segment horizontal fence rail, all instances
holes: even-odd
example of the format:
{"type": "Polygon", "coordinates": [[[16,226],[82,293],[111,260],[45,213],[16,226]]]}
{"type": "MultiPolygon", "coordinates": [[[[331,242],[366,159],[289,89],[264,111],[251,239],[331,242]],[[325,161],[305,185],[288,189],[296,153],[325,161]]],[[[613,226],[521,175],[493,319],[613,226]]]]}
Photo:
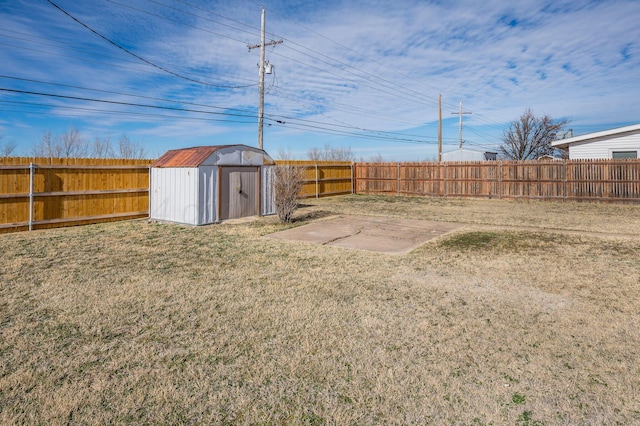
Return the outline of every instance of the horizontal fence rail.
{"type": "MultiPolygon", "coordinates": [[[[343,194],[382,194],[406,196],[468,197],[481,198],[640,203],[640,160],[530,161],[526,162],[500,161],[441,163],[363,163],[316,161],[282,161],[276,164],[301,166],[306,169],[301,197],[320,197],[343,194]]],[[[0,233],[149,217],[149,168],[154,160],[88,159],[64,159],[0,157],[0,233]]]]}
{"type": "Polygon", "coordinates": [[[285,160],[278,160],[276,163],[283,166],[289,165],[294,166],[300,166],[305,168],[304,182],[300,196],[303,198],[320,197],[335,195],[350,194],[354,192],[353,181],[353,163],[347,161],[343,162],[325,161],[285,160]]]}
{"type": "Polygon", "coordinates": [[[568,160],[566,161],[529,161],[525,162],[503,161],[432,163],[356,163],[355,168],[355,194],[419,195],[426,196],[553,200],[594,201],[640,203],[640,160],[568,160]]]}
{"type": "MultiPolygon", "coordinates": [[[[154,160],[37,158],[0,157],[0,233],[36,229],[40,229],[149,217],[149,168],[154,160]]],[[[305,167],[304,185],[301,193],[302,197],[319,197],[353,193],[353,162],[305,161],[277,161],[282,165],[296,165],[305,167]]]]}
{"type": "Polygon", "coordinates": [[[0,233],[24,230],[39,229],[148,217],[149,203],[149,166],[153,160],[24,158],[10,157],[0,159],[0,233]]]}

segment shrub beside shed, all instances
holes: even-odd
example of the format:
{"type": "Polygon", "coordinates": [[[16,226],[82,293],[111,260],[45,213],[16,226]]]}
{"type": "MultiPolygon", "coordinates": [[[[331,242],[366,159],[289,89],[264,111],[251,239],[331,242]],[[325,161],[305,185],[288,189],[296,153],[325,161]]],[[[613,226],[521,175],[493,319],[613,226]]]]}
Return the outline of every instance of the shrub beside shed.
{"type": "Polygon", "coordinates": [[[273,189],[272,168],[276,166],[274,160],[263,150],[243,145],[220,145],[195,147],[168,151],[152,165],[150,176],[150,219],[196,225],[202,225],[214,223],[227,219],[271,214],[275,214],[275,198],[273,189]]]}

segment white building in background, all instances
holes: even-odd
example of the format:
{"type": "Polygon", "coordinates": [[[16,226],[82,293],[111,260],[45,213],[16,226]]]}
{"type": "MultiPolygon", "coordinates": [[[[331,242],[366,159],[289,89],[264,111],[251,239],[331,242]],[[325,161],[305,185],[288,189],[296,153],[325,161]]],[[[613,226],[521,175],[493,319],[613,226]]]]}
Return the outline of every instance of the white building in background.
{"type": "Polygon", "coordinates": [[[497,153],[493,152],[489,152],[476,150],[465,148],[460,148],[455,150],[447,152],[442,153],[442,162],[480,161],[497,160],[497,153]]]}
{"type": "Polygon", "coordinates": [[[555,148],[564,149],[569,151],[569,159],[573,160],[586,159],[635,159],[640,158],[640,124],[634,125],[596,132],[555,141],[551,144],[555,148]]]}

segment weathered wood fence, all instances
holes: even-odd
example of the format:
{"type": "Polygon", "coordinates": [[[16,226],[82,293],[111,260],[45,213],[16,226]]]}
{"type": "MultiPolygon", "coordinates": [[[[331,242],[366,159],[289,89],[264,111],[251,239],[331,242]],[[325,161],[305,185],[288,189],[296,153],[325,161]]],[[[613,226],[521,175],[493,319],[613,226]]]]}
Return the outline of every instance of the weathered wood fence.
{"type": "MultiPolygon", "coordinates": [[[[149,167],[155,160],[30,158],[0,157],[0,233],[36,229],[49,228],[149,217],[149,167]]],[[[305,166],[305,180],[302,192],[302,197],[317,197],[353,193],[353,163],[346,162],[280,161],[277,163],[305,166]]]]}
{"type": "Polygon", "coordinates": [[[292,165],[305,167],[305,177],[301,195],[304,198],[329,196],[334,195],[349,194],[354,192],[353,179],[353,163],[346,161],[342,162],[328,161],[280,160],[275,162],[280,165],[292,165]]]}
{"type": "Polygon", "coordinates": [[[39,229],[147,217],[149,206],[149,165],[154,160],[128,160],[25,158],[9,157],[0,159],[0,233],[31,229],[39,229]]]}
{"type": "Polygon", "coordinates": [[[640,203],[640,160],[568,160],[566,161],[542,161],[519,162],[511,161],[436,163],[359,163],[355,165],[355,194],[419,195],[448,197],[466,197],[508,199],[524,199],[623,202],[640,203]]]}
{"type": "MultiPolygon", "coordinates": [[[[318,197],[350,193],[454,197],[621,202],[640,203],[640,160],[592,160],[584,161],[430,163],[367,163],[292,161],[278,161],[278,163],[305,166],[305,180],[302,192],[302,197],[318,197]]],[[[22,230],[38,229],[149,217],[149,166],[154,160],[15,158],[0,158],[0,233],[22,230]]]]}

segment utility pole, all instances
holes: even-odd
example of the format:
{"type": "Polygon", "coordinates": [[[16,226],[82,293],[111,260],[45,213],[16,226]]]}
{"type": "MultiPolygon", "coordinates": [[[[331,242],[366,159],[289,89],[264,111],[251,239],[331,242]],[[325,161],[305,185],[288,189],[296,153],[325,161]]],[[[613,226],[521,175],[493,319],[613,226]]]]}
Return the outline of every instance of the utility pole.
{"type": "Polygon", "coordinates": [[[459,148],[462,148],[463,139],[462,136],[462,132],[463,120],[462,118],[463,114],[472,114],[472,112],[469,112],[463,111],[462,105],[462,101],[460,101],[460,107],[459,112],[453,112],[450,114],[459,114],[459,148]]]}
{"type": "Polygon", "coordinates": [[[265,63],[265,47],[283,43],[283,40],[275,41],[270,41],[269,43],[265,43],[265,17],[266,11],[264,7],[262,7],[261,16],[261,42],[257,45],[248,45],[249,51],[255,48],[260,48],[259,79],[259,100],[258,123],[258,148],[263,150],[263,132],[264,110],[264,85],[265,63]]]}
{"type": "Polygon", "coordinates": [[[438,162],[442,162],[442,106],[441,102],[442,100],[442,96],[443,95],[439,94],[438,101],[438,116],[439,120],[438,129],[438,162]]]}

